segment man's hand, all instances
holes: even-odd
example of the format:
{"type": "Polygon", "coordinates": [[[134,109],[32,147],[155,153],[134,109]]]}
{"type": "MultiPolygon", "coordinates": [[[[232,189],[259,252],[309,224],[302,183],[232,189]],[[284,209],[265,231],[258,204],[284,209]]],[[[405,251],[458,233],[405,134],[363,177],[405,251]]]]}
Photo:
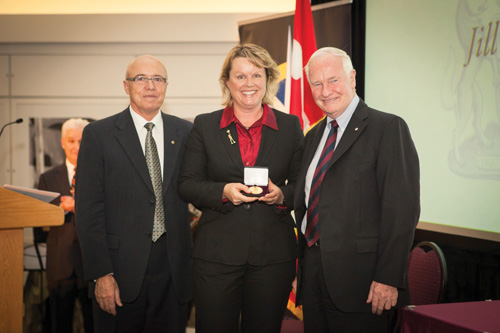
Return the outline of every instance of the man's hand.
{"type": "Polygon", "coordinates": [[[96,280],[95,292],[96,300],[102,310],[115,316],[116,316],[116,305],[121,307],[122,305],[119,292],[119,289],[115,279],[114,279],[113,275],[110,274],[105,276],[101,277],[96,280]]]}
{"type": "Polygon", "coordinates": [[[61,200],[60,207],[65,211],[72,212],[74,213],[75,200],[74,199],[72,196],[61,196],[61,200]]]}
{"type": "Polygon", "coordinates": [[[383,284],[373,281],[370,287],[368,298],[366,303],[372,303],[372,313],[378,315],[382,314],[383,310],[389,310],[396,305],[398,296],[397,288],[387,285],[383,284]]]}
{"type": "Polygon", "coordinates": [[[259,201],[265,202],[265,203],[269,205],[278,204],[278,205],[283,203],[284,197],[283,193],[279,187],[277,186],[269,179],[268,189],[268,193],[265,196],[259,197],[259,201]]]}

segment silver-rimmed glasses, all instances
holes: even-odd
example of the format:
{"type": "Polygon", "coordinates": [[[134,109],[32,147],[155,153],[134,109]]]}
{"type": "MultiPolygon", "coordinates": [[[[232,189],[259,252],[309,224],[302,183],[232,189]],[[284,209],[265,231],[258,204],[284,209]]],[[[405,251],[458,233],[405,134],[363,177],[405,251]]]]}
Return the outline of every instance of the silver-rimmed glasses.
{"type": "Polygon", "coordinates": [[[132,81],[140,85],[145,85],[150,81],[155,85],[161,85],[166,83],[167,79],[163,77],[159,76],[149,77],[138,75],[138,76],[131,78],[126,78],[127,81],[132,81]]]}

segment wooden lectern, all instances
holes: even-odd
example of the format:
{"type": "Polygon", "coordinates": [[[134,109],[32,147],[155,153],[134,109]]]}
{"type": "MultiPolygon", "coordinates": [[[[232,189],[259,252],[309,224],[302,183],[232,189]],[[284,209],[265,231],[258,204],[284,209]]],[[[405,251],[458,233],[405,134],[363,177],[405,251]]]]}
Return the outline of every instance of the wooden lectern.
{"type": "Polygon", "coordinates": [[[60,207],[40,201],[19,193],[0,187],[0,332],[22,332],[23,326],[23,228],[28,227],[38,227],[60,225],[64,224],[64,212],[60,207]]]}

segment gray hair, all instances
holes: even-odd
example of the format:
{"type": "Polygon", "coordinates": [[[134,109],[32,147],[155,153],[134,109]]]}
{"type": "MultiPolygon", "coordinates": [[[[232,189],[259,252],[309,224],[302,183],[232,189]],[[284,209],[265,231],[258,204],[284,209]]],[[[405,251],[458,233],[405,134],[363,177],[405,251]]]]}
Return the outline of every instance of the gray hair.
{"type": "Polygon", "coordinates": [[[305,71],[309,82],[309,68],[311,63],[317,58],[322,56],[337,57],[341,57],[342,61],[343,67],[347,76],[349,76],[351,72],[354,68],[353,67],[352,62],[348,54],[344,51],[340,49],[332,47],[323,47],[314,52],[311,56],[306,66],[305,67],[305,71]]]}
{"type": "Polygon", "coordinates": [[[69,129],[72,129],[83,130],[84,127],[89,124],[89,121],[85,120],[81,118],[70,118],[63,123],[61,131],[62,131],[61,137],[65,137],[66,134],[69,129]]]}

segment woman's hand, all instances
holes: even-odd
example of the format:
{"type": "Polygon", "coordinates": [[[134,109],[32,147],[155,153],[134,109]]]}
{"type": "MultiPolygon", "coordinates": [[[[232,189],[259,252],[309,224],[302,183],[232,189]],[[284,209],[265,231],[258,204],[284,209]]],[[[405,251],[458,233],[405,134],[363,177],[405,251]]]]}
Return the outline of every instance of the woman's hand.
{"type": "Polygon", "coordinates": [[[250,194],[251,192],[247,186],[243,184],[239,183],[229,183],[225,185],[223,193],[223,199],[226,198],[232,202],[235,206],[239,205],[243,203],[253,202],[257,200],[257,197],[248,197],[240,192],[244,192],[250,194]]]}
{"type": "Polygon", "coordinates": [[[259,201],[260,201],[264,202],[269,205],[273,205],[275,204],[279,205],[283,204],[284,198],[283,191],[282,193],[281,189],[277,186],[269,179],[268,189],[268,193],[265,196],[259,197],[259,201]]]}

